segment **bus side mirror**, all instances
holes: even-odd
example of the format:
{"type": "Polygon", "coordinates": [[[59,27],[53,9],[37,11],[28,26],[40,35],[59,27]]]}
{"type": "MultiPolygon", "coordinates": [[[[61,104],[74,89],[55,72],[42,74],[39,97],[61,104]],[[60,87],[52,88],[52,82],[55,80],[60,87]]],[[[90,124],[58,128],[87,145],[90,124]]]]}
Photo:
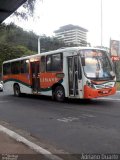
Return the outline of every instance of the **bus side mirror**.
{"type": "Polygon", "coordinates": [[[81,60],[82,66],[85,66],[85,57],[81,57],[81,60]]]}

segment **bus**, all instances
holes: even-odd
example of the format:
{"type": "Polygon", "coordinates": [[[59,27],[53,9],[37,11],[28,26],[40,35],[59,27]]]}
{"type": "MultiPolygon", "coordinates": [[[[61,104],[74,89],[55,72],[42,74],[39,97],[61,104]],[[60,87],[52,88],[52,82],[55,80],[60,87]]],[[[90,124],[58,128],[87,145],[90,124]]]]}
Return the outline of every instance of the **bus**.
{"type": "Polygon", "coordinates": [[[10,60],[3,62],[3,75],[4,91],[9,92],[15,95],[15,96],[19,96],[23,93],[30,94],[45,95],[50,96],[54,99],[58,101],[64,101],[65,98],[86,99],[90,99],[94,98],[107,96],[112,95],[116,93],[116,77],[114,71],[113,65],[108,53],[103,49],[88,47],[70,47],[66,48],[63,48],[39,54],[28,56],[10,60]]]}

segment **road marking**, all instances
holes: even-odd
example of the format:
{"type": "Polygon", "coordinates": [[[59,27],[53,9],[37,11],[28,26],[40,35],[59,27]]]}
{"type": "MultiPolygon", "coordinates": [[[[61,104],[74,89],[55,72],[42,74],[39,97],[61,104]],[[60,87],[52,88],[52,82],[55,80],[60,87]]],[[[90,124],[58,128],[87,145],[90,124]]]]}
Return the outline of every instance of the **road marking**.
{"type": "Polygon", "coordinates": [[[0,101],[0,103],[4,103],[9,102],[12,100],[8,101],[0,101]]]}
{"type": "Polygon", "coordinates": [[[12,138],[19,142],[21,142],[28,146],[30,148],[34,150],[38,153],[42,154],[43,155],[47,158],[51,160],[63,160],[63,159],[57,156],[52,154],[52,153],[47,150],[43,148],[28,140],[22,136],[9,129],[4,127],[5,126],[0,125],[0,131],[1,131],[8,135],[12,138]]]}
{"type": "Polygon", "coordinates": [[[73,117],[69,117],[65,118],[57,119],[59,121],[66,122],[64,123],[71,122],[77,120],[79,120],[79,118],[73,117]]]}
{"type": "Polygon", "coordinates": [[[89,114],[81,114],[84,116],[90,118],[95,118],[96,116],[89,114]]]}
{"type": "Polygon", "coordinates": [[[78,120],[80,120],[80,118],[92,118],[96,117],[96,116],[88,114],[83,114],[78,117],[65,117],[57,119],[59,121],[67,123],[70,122],[78,120]]]}

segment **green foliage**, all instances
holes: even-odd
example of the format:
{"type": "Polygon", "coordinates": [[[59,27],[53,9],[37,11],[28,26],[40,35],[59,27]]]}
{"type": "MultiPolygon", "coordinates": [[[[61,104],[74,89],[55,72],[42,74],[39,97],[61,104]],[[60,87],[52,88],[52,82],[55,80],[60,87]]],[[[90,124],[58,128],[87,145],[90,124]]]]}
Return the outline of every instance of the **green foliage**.
{"type": "MultiPolygon", "coordinates": [[[[25,20],[26,20],[30,17],[33,17],[34,12],[35,8],[35,5],[37,0],[28,0],[22,5],[23,7],[22,11],[17,10],[17,11],[14,12],[13,16],[15,16],[19,18],[21,18],[25,20]]],[[[41,0],[38,0],[39,3],[41,0]]]]}
{"type": "Polygon", "coordinates": [[[116,82],[116,86],[118,91],[120,91],[120,82],[116,82]]]}
{"type": "MultiPolygon", "coordinates": [[[[12,23],[8,25],[2,24],[0,26],[0,73],[1,71],[1,66],[3,61],[11,59],[20,57],[24,55],[29,55],[37,53],[38,47],[38,36],[32,32],[31,31],[29,32],[25,31],[21,28],[12,23]]],[[[64,43],[60,41],[53,37],[48,37],[44,35],[40,38],[41,48],[41,52],[44,52],[57,49],[62,47],[66,47],[64,43]]]]}
{"type": "MultiPolygon", "coordinates": [[[[32,33],[29,33],[18,27],[12,23],[9,25],[1,24],[0,27],[0,71],[1,73],[2,63],[3,61],[8,60],[15,58],[17,58],[25,55],[29,55],[37,53],[35,51],[37,47],[37,43],[35,47],[35,37],[34,40],[32,38],[36,35],[32,33]]],[[[37,37],[36,40],[37,42],[37,37]]]]}
{"type": "Polygon", "coordinates": [[[115,61],[113,62],[116,76],[116,80],[119,81],[120,81],[120,61],[115,61]]]}
{"type": "Polygon", "coordinates": [[[7,43],[11,45],[22,45],[26,47],[30,50],[36,51],[37,53],[37,38],[39,37],[32,32],[29,32],[25,31],[21,28],[17,26],[12,23],[9,25],[1,24],[0,27],[0,43],[7,43]]]}
{"type": "Polygon", "coordinates": [[[66,45],[62,42],[57,39],[58,38],[52,37],[47,37],[45,36],[41,38],[40,41],[41,48],[41,52],[46,52],[47,51],[54,50],[58,49],[62,47],[66,47],[66,45]]]}
{"type": "Polygon", "coordinates": [[[2,62],[8,60],[21,57],[22,56],[30,55],[34,53],[26,48],[27,47],[22,46],[18,45],[20,46],[13,46],[6,43],[0,43],[0,73],[2,69],[2,62]]]}
{"type": "MultiPolygon", "coordinates": [[[[37,52],[38,50],[38,35],[37,35],[31,31],[29,32],[25,31],[21,28],[17,26],[12,23],[10,25],[6,25],[4,24],[0,25],[0,43],[7,43],[7,44],[16,46],[21,45],[26,47],[30,50],[37,52]]],[[[54,50],[62,47],[66,47],[66,45],[65,44],[54,37],[48,37],[44,35],[43,36],[42,35],[40,39],[41,47],[41,51],[43,52],[51,50],[54,50]]]]}

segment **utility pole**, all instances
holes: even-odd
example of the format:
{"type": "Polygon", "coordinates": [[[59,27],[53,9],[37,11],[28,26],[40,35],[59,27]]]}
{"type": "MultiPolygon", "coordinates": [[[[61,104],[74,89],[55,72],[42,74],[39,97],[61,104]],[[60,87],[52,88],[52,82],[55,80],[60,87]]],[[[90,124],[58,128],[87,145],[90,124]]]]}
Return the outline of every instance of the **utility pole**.
{"type": "Polygon", "coordinates": [[[38,54],[40,54],[40,48],[41,50],[40,41],[40,35],[38,38],[38,54]]]}
{"type": "MultiPolygon", "coordinates": [[[[40,37],[41,38],[39,34],[38,41],[38,54],[42,53],[41,52],[41,46],[40,39],[41,41],[40,37]]],[[[43,0],[39,0],[42,2],[41,6],[43,4],[43,0]]],[[[40,15],[39,18],[40,20],[40,15]]]]}

